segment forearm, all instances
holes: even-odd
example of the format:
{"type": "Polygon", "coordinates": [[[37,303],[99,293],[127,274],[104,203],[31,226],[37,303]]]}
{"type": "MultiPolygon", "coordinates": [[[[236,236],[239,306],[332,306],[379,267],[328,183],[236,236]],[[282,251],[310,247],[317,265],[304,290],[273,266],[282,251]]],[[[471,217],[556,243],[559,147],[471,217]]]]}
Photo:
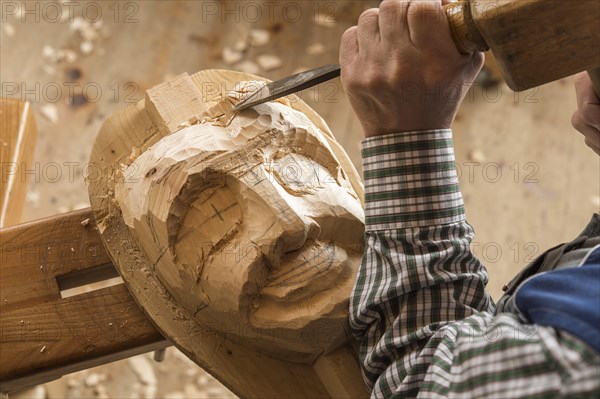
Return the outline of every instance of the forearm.
{"type": "Polygon", "coordinates": [[[355,334],[361,338],[361,357],[368,384],[372,387],[380,376],[391,364],[404,357],[408,360],[398,370],[400,380],[408,374],[412,353],[419,351],[436,331],[449,322],[462,319],[478,311],[492,310],[492,301],[485,291],[487,276],[485,269],[471,252],[469,246],[473,236],[472,229],[465,220],[463,202],[458,183],[450,130],[388,135],[366,140],[363,144],[363,156],[366,196],[366,250],[353,294],[351,306],[351,325],[355,334]]]}

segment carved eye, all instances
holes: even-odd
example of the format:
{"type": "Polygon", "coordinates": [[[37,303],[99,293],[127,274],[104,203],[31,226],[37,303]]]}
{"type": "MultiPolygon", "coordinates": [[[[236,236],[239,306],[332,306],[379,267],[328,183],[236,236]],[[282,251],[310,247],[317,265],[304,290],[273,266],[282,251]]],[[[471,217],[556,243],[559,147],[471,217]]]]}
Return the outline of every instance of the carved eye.
{"type": "Polygon", "coordinates": [[[182,264],[195,267],[197,276],[199,275],[206,260],[216,248],[222,247],[235,233],[237,228],[241,222],[242,216],[241,208],[233,191],[226,186],[207,188],[200,193],[198,197],[191,205],[180,228],[175,248],[177,257],[182,264]]]}
{"type": "Polygon", "coordinates": [[[308,194],[313,194],[315,191],[324,187],[323,182],[331,179],[329,172],[321,165],[303,155],[297,154],[287,154],[282,157],[272,162],[269,167],[269,171],[279,184],[289,193],[293,195],[300,196],[308,194]]]}

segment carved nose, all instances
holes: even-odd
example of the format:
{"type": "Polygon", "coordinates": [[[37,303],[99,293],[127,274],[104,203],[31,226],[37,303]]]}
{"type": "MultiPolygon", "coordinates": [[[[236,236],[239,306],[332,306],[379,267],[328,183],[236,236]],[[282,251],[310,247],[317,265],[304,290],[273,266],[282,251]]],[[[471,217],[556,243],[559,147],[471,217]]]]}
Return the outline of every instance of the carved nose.
{"type": "Polygon", "coordinates": [[[281,252],[286,253],[300,249],[307,241],[314,240],[318,238],[320,231],[320,227],[318,223],[311,218],[304,215],[301,208],[297,209],[297,205],[293,203],[288,203],[282,199],[278,204],[278,208],[274,209],[281,218],[280,224],[283,231],[280,237],[278,245],[282,245],[281,252]]]}
{"type": "MultiPolygon", "coordinates": [[[[301,201],[295,201],[287,199],[278,192],[276,188],[269,184],[268,187],[263,187],[260,194],[263,199],[272,210],[273,223],[270,228],[272,236],[271,240],[268,239],[269,232],[266,231],[263,252],[272,261],[277,261],[282,254],[294,251],[302,248],[307,241],[316,240],[320,233],[321,229],[318,223],[313,219],[306,216],[301,206],[301,201]]],[[[270,217],[267,215],[250,215],[251,218],[270,217]]]]}

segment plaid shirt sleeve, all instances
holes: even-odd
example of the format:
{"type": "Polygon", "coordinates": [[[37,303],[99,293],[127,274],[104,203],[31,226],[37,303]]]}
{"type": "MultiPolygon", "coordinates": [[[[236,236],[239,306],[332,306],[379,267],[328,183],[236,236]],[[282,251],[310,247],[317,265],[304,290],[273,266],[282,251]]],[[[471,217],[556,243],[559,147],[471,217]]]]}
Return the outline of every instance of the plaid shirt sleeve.
{"type": "Polygon", "coordinates": [[[568,334],[549,328],[522,324],[511,314],[493,315],[495,305],[485,290],[487,271],[469,249],[474,232],[465,219],[463,203],[456,172],[451,130],[437,130],[394,134],[367,139],[363,143],[366,215],[366,249],[350,303],[350,323],[354,334],[360,341],[360,358],[364,379],[373,398],[408,397],[512,397],[548,397],[597,395],[600,389],[600,357],[589,347],[568,334]]]}

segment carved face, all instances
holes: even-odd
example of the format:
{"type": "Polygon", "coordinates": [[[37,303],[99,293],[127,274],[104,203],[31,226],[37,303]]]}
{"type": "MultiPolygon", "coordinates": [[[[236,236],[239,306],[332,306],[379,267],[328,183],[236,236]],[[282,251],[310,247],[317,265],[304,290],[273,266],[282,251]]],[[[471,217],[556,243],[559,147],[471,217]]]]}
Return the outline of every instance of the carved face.
{"type": "MultiPolygon", "coordinates": [[[[273,355],[285,357],[291,354],[311,359],[344,339],[349,295],[361,257],[364,228],[362,207],[358,198],[322,132],[302,114],[281,103],[268,103],[235,115],[213,111],[213,117],[169,135],[139,156],[123,173],[124,181],[116,185],[116,197],[126,223],[137,237],[148,258],[155,260],[154,272],[171,295],[203,326],[217,330],[239,341],[244,341],[273,355]]],[[[231,107],[228,101],[218,108],[231,107]]]]}

